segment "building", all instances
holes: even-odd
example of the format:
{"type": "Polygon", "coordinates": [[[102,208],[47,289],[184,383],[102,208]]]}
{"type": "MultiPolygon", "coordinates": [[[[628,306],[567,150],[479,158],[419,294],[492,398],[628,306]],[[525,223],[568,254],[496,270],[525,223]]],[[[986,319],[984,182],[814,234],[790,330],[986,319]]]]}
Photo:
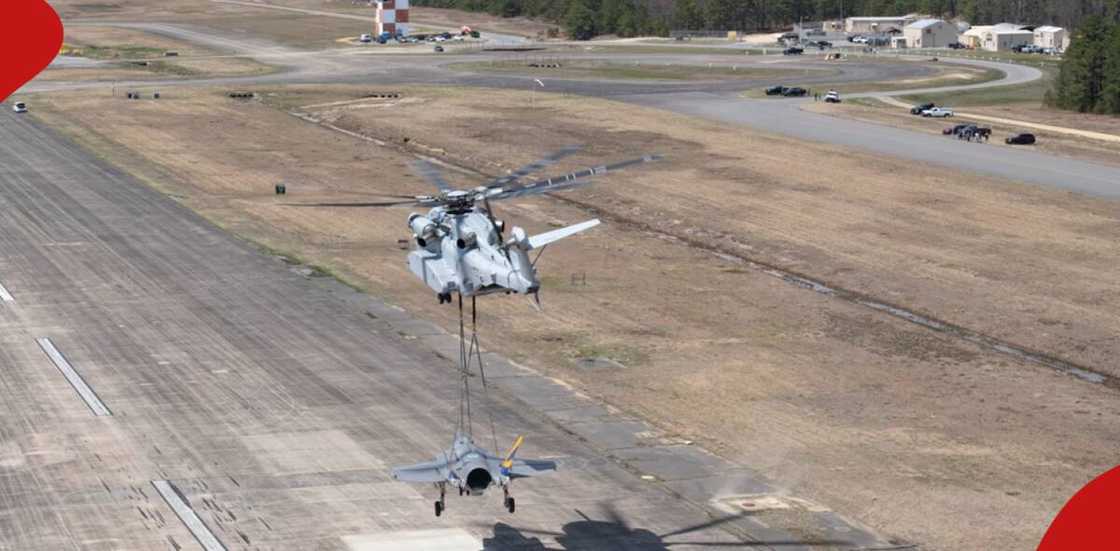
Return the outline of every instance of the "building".
{"type": "Polygon", "coordinates": [[[1038,46],[1045,48],[1051,48],[1063,50],[1066,48],[1067,33],[1064,28],[1052,26],[1042,26],[1035,29],[1033,35],[1033,43],[1038,46]]]}
{"type": "Polygon", "coordinates": [[[395,36],[400,35],[400,36],[407,35],[409,31],[409,0],[385,0],[377,2],[375,30],[375,35],[379,36],[385,33],[395,36]]]}
{"type": "Polygon", "coordinates": [[[907,25],[903,30],[903,35],[906,39],[907,46],[911,48],[945,48],[952,44],[957,42],[958,36],[957,28],[954,24],[938,19],[922,19],[907,25]]]}
{"type": "Polygon", "coordinates": [[[902,16],[898,17],[850,17],[845,20],[845,32],[852,34],[878,34],[887,33],[893,30],[898,31],[902,30],[905,26],[915,21],[917,18],[913,16],[902,16]]]}
{"type": "Polygon", "coordinates": [[[1034,41],[1034,31],[1024,29],[1018,25],[1006,23],[990,26],[979,26],[973,27],[961,35],[961,43],[973,48],[996,52],[1003,51],[1009,51],[1018,46],[1030,44],[1034,41]]]}

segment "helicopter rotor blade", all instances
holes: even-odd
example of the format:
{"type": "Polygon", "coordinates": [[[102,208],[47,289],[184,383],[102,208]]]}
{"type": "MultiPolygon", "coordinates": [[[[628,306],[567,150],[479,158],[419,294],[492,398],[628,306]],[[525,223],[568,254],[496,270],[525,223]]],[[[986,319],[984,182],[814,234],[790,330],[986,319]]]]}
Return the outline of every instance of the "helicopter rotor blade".
{"type": "Polygon", "coordinates": [[[551,153],[540,159],[518,169],[505,176],[498,177],[491,181],[486,187],[499,187],[513,183],[530,174],[537,172],[554,164],[559,161],[580,151],[583,146],[571,145],[551,153]]]}
{"type": "Polygon", "coordinates": [[[431,162],[426,160],[417,160],[412,163],[413,168],[417,174],[426,180],[440,191],[444,193],[453,190],[452,186],[447,182],[439,168],[431,162]]]}
{"type": "Polygon", "coordinates": [[[422,206],[429,203],[417,200],[415,197],[410,200],[375,202],[330,203],[306,203],[288,204],[284,206],[299,207],[346,208],[367,208],[386,207],[407,206],[411,205],[422,206]]]}
{"type": "Polygon", "coordinates": [[[642,157],[602,166],[585,169],[560,176],[539,180],[519,186],[506,189],[494,188],[495,193],[488,198],[498,200],[524,196],[526,195],[551,192],[586,184],[586,179],[602,175],[632,166],[662,159],[661,155],[648,155],[642,157]]]}

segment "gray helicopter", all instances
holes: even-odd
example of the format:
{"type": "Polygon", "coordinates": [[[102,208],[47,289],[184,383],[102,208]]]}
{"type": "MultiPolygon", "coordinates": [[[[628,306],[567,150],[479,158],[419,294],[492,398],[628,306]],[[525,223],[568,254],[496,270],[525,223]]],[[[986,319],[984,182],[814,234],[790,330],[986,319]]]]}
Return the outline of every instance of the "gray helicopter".
{"type": "Polygon", "coordinates": [[[475,444],[469,435],[458,430],[450,448],[429,462],[391,469],[393,478],[402,482],[434,483],[440,491],[439,500],[434,503],[435,516],[440,516],[445,509],[446,488],[450,485],[457,488],[460,496],[481,496],[492,486],[496,485],[503,490],[505,508],[511,513],[515,512],[515,499],[509,494],[512,480],[543,474],[558,469],[555,461],[519,459],[515,456],[525,439],[519,436],[504,457],[496,457],[475,444]]]}
{"type": "Polygon", "coordinates": [[[567,147],[486,184],[467,190],[455,190],[432,163],[421,160],[414,165],[420,174],[440,191],[437,195],[408,196],[398,201],[360,203],[322,203],[302,206],[361,207],[422,206],[431,208],[426,214],[412,213],[407,220],[417,246],[407,254],[410,270],[436,293],[441,304],[452,302],[452,293],[459,293],[460,299],[495,293],[518,293],[532,296],[539,306],[540,281],[535,266],[539,256],[531,261],[528,253],[533,250],[542,251],[547,245],[598,225],[601,221],[594,219],[529,237],[521,227],[513,227],[507,240],[503,235],[506,223],[494,217],[490,202],[570,189],[588,184],[588,179],[634,165],[657,160],[660,156],[648,156],[574,172],[561,176],[523,183],[522,178],[539,171],[578,151],[578,147],[567,147]]]}

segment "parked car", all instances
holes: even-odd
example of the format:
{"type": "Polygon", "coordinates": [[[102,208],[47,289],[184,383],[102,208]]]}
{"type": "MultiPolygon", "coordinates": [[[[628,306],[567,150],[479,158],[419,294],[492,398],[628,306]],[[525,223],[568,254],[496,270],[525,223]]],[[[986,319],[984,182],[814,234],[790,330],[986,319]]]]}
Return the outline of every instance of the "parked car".
{"type": "Polygon", "coordinates": [[[805,96],[809,93],[806,89],[798,87],[792,87],[783,89],[782,96],[789,97],[801,97],[805,96]]]}
{"type": "Polygon", "coordinates": [[[829,90],[826,94],[824,100],[827,103],[841,103],[841,99],[839,93],[834,90],[829,90]]]}
{"type": "Polygon", "coordinates": [[[797,47],[791,47],[783,50],[783,55],[800,55],[804,53],[803,48],[797,47]]]}
{"type": "Polygon", "coordinates": [[[442,46],[438,44],[434,46],[434,52],[438,53],[442,53],[446,50],[442,46]]]}
{"type": "Polygon", "coordinates": [[[816,46],[821,49],[831,48],[834,45],[830,42],[825,40],[819,40],[821,41],[817,41],[816,46]]]}
{"type": "Polygon", "coordinates": [[[911,108],[910,113],[913,115],[922,115],[926,111],[931,109],[935,107],[935,103],[927,103],[923,104],[917,105],[911,108]]]}
{"type": "Polygon", "coordinates": [[[954,116],[954,113],[951,109],[942,107],[933,107],[933,108],[922,111],[921,115],[924,117],[935,118],[945,118],[954,116]]]}
{"type": "Polygon", "coordinates": [[[361,34],[358,40],[362,43],[369,43],[373,42],[373,38],[371,34],[361,34]]]}
{"type": "Polygon", "coordinates": [[[943,135],[958,135],[965,129],[973,125],[966,123],[964,124],[958,124],[954,126],[946,128],[942,131],[943,135]]]}
{"type": "Polygon", "coordinates": [[[775,85],[765,89],[765,94],[768,96],[773,96],[782,95],[787,88],[781,85],[775,85]]]}
{"type": "Polygon", "coordinates": [[[21,102],[15,102],[12,107],[13,111],[17,113],[24,113],[28,111],[27,106],[25,102],[19,101],[21,102]]]}
{"type": "Polygon", "coordinates": [[[1032,145],[1036,143],[1036,138],[1033,134],[1027,133],[1021,133],[1009,137],[1005,140],[1008,145],[1032,145]]]}
{"type": "Polygon", "coordinates": [[[966,49],[966,46],[958,42],[953,42],[948,45],[948,48],[953,49],[966,49]]]}

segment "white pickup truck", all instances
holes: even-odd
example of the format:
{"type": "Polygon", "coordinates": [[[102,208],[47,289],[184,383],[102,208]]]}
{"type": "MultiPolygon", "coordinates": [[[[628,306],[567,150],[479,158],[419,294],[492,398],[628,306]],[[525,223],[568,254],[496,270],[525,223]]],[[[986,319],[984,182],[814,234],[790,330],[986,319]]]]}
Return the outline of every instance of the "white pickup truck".
{"type": "Polygon", "coordinates": [[[922,111],[921,115],[924,117],[941,118],[945,118],[954,116],[954,113],[951,109],[943,107],[933,107],[933,108],[922,111]]]}

